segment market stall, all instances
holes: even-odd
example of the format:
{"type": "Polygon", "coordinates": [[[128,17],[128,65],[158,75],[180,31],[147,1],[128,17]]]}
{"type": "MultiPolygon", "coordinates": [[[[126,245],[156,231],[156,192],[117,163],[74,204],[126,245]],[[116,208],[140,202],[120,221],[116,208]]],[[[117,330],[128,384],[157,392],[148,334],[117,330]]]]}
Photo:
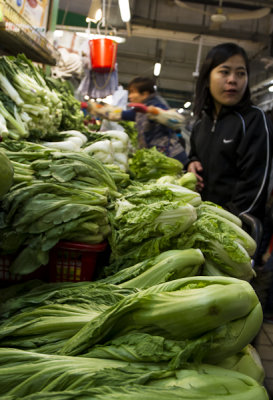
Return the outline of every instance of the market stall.
{"type": "Polygon", "coordinates": [[[258,243],[244,230],[241,219],[216,204],[203,201],[196,189],[196,176],[186,172],[182,163],[153,149],[137,149],[136,144],[136,131],[133,123],[117,123],[118,129],[104,129],[103,124],[89,124],[73,91],[65,79],[49,75],[32,61],[46,62],[23,53],[0,57],[0,299],[0,396],[8,400],[33,399],[162,399],[246,399],[265,400],[269,398],[264,385],[264,370],[253,343],[263,323],[262,306],[250,282],[254,278],[253,257],[258,243]]]}

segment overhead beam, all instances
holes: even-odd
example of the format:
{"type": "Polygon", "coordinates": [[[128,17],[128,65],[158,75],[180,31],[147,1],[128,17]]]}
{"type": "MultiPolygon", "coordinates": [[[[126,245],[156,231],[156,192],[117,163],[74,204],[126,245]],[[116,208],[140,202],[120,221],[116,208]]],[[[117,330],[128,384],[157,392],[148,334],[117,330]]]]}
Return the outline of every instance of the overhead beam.
{"type": "MultiPolygon", "coordinates": [[[[208,46],[214,46],[218,44],[222,43],[227,40],[227,37],[220,35],[215,36],[204,34],[199,35],[195,33],[185,32],[178,31],[144,26],[132,24],[131,33],[133,37],[138,37],[154,39],[158,39],[167,40],[186,43],[198,45],[201,35],[203,39],[203,45],[208,46]]],[[[229,38],[229,41],[236,43],[243,47],[246,51],[257,52],[263,50],[266,46],[266,42],[261,42],[252,40],[242,39],[229,38]]],[[[120,30],[119,29],[118,34],[122,35],[126,35],[126,31],[120,30]]]]}
{"type": "Polygon", "coordinates": [[[219,37],[227,39],[235,39],[235,41],[239,37],[244,40],[258,42],[267,42],[268,38],[268,34],[264,34],[254,31],[248,31],[242,30],[238,31],[237,23],[233,23],[233,28],[225,28],[223,25],[219,31],[210,29],[210,26],[203,23],[200,14],[196,14],[195,19],[198,15],[199,19],[196,23],[188,24],[184,22],[182,23],[162,21],[157,21],[155,22],[148,18],[138,16],[134,15],[131,22],[133,26],[139,26],[143,27],[161,29],[169,31],[173,31],[183,33],[188,33],[198,35],[206,35],[212,37],[219,37]]]}
{"type": "MultiPolygon", "coordinates": [[[[240,2],[236,1],[225,1],[224,3],[224,7],[227,8],[231,8],[243,10],[248,10],[253,11],[263,7],[272,7],[272,1],[270,0],[264,1],[260,0],[258,5],[256,0],[240,0],[240,2]]],[[[204,3],[204,1],[196,0],[186,0],[187,3],[200,4],[198,5],[207,5],[217,7],[219,7],[219,0],[206,0],[205,4],[204,3]]]]}

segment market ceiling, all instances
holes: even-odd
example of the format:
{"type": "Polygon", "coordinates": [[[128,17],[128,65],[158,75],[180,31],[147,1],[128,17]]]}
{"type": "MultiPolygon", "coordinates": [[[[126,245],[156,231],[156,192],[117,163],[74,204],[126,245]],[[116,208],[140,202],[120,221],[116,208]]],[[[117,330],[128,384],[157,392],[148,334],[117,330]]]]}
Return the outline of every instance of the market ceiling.
{"type": "MultiPolygon", "coordinates": [[[[125,43],[118,45],[117,59],[119,83],[126,86],[129,80],[138,75],[145,75],[152,76],[155,61],[160,60],[162,65],[161,72],[158,78],[158,85],[162,94],[172,104],[178,107],[183,105],[185,101],[193,98],[196,78],[200,64],[209,49],[216,44],[228,41],[233,41],[243,46],[247,51],[251,61],[251,72],[250,81],[251,85],[256,87],[263,82],[273,77],[273,36],[272,32],[273,20],[273,1],[254,1],[250,0],[232,1],[202,1],[190,0],[183,2],[179,0],[130,0],[131,18],[130,23],[124,23],[121,19],[117,0],[107,0],[106,5],[106,11],[107,23],[114,28],[118,34],[126,38],[125,43]],[[253,19],[245,19],[227,20],[220,24],[213,23],[211,15],[218,14],[228,15],[235,13],[245,17],[249,16],[249,12],[255,12],[260,17],[259,10],[265,8],[271,8],[265,16],[253,19]]],[[[82,0],[60,0],[59,6],[58,27],[74,25],[73,20],[82,29],[86,29],[88,24],[84,21],[90,6],[90,1],[82,0]]]]}

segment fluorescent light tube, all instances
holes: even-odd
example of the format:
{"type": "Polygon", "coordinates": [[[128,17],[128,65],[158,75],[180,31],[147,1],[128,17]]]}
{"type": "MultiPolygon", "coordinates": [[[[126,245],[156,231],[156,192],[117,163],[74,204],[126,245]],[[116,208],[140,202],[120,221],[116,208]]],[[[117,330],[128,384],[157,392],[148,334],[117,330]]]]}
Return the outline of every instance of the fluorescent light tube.
{"type": "Polygon", "coordinates": [[[154,76],[158,76],[160,75],[161,67],[161,63],[157,63],[159,62],[155,63],[154,68],[154,76]]]}
{"type": "Polygon", "coordinates": [[[190,101],[187,101],[186,103],[185,101],[184,108],[189,108],[191,106],[191,102],[190,101]]]}
{"type": "Polygon", "coordinates": [[[119,0],[119,7],[122,21],[125,22],[129,22],[131,18],[129,2],[129,0],[119,0]]]}

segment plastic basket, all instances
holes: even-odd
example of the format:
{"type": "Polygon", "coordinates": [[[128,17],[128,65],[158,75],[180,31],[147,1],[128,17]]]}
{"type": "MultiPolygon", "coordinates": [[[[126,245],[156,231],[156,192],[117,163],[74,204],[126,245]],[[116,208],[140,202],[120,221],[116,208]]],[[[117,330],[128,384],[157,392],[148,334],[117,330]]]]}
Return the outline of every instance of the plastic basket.
{"type": "Polygon", "coordinates": [[[0,255],[0,281],[3,282],[15,282],[20,281],[21,277],[20,275],[16,274],[12,274],[9,269],[10,264],[12,259],[11,256],[5,255],[0,255]]]}
{"type": "Polygon", "coordinates": [[[0,282],[3,282],[9,284],[13,284],[23,282],[34,279],[38,279],[46,281],[48,280],[46,266],[42,266],[38,268],[38,269],[29,274],[21,275],[23,274],[15,274],[10,272],[10,266],[14,257],[14,255],[6,255],[0,254],[0,282]]]}
{"type": "Polygon", "coordinates": [[[60,241],[51,251],[48,267],[49,267],[49,276],[50,282],[67,282],[92,281],[99,253],[102,253],[107,247],[107,242],[103,242],[99,244],[86,244],[75,242],[60,241]]]}

